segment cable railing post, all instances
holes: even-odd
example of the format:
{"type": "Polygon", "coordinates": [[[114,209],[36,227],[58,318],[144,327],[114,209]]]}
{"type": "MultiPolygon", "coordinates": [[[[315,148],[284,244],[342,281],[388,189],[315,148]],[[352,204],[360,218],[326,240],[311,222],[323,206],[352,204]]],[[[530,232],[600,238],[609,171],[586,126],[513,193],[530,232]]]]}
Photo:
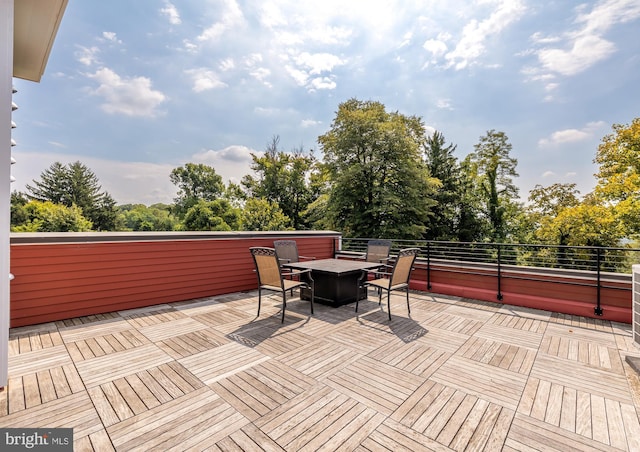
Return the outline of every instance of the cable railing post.
{"type": "Polygon", "coordinates": [[[501,291],[501,245],[499,244],[496,246],[498,247],[497,252],[497,282],[498,288],[497,298],[500,302],[503,298],[501,291]]]}
{"type": "Polygon", "coordinates": [[[428,241],[427,244],[427,290],[431,290],[432,287],[431,282],[431,271],[430,262],[431,246],[430,248],[431,242],[428,241]]]}
{"type": "Polygon", "coordinates": [[[603,316],[603,311],[601,305],[601,248],[597,246],[596,250],[597,262],[597,304],[594,310],[594,314],[599,316],[603,316]]]}

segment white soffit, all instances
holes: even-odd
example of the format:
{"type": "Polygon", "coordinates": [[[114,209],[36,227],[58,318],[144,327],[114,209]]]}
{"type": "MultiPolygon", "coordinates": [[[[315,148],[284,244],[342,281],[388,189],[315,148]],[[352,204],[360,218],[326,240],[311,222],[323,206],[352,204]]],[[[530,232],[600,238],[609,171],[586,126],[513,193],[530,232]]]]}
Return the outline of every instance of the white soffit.
{"type": "Polygon", "coordinates": [[[44,72],[55,37],[66,7],[69,0],[14,0],[14,53],[13,76],[35,82],[39,82],[44,72]]]}

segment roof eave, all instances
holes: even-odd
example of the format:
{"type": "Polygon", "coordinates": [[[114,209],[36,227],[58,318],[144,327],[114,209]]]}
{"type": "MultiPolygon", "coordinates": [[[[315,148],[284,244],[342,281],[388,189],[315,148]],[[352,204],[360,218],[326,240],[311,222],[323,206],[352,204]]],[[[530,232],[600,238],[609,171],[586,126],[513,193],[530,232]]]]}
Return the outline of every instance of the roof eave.
{"type": "Polygon", "coordinates": [[[19,78],[36,82],[40,81],[43,74],[61,21],[68,2],[68,0],[15,0],[14,7],[14,51],[13,76],[19,78]]]}

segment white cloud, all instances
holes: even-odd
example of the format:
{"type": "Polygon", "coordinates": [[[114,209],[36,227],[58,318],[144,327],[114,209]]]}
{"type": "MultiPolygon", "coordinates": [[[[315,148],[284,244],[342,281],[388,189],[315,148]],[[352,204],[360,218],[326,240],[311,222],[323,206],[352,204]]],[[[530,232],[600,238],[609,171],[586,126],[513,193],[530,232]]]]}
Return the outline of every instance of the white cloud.
{"type": "Polygon", "coordinates": [[[220,80],[217,74],[214,72],[205,68],[194,69],[186,70],[185,73],[191,77],[193,82],[192,90],[195,92],[200,92],[208,90],[227,87],[227,84],[220,80]]]}
{"type": "Polygon", "coordinates": [[[485,43],[488,38],[498,34],[514,22],[520,19],[527,10],[523,2],[519,0],[503,0],[498,2],[498,6],[487,19],[480,21],[473,19],[464,26],[461,38],[454,49],[445,55],[447,62],[447,67],[453,67],[457,70],[463,69],[472,64],[485,52],[485,43]]]}
{"type": "Polygon", "coordinates": [[[584,71],[599,61],[606,58],[615,51],[615,44],[605,40],[598,36],[587,35],[579,37],[574,40],[571,48],[567,50],[553,48],[543,49],[538,52],[538,59],[543,69],[555,72],[567,76],[572,76],[584,71]]]}
{"type": "Polygon", "coordinates": [[[444,99],[438,99],[436,103],[436,107],[440,109],[450,110],[454,110],[451,104],[451,99],[446,99],[442,98],[444,99]]]}
{"type": "Polygon", "coordinates": [[[15,189],[25,191],[27,184],[31,184],[33,180],[39,180],[43,171],[56,161],[65,164],[80,161],[93,171],[96,175],[103,190],[108,192],[118,204],[135,203],[143,203],[149,205],[160,202],[171,203],[176,195],[176,187],[170,182],[169,175],[172,169],[179,165],[148,163],[150,162],[128,162],[111,159],[102,159],[84,155],[63,154],[61,153],[29,152],[21,154],[18,164],[12,166],[12,173],[16,178],[15,189]]]}
{"type": "Polygon", "coordinates": [[[78,50],[74,54],[75,58],[82,64],[86,66],[90,66],[94,64],[99,64],[100,62],[97,55],[101,50],[97,47],[93,46],[89,48],[77,45],[78,50]]]}
{"type": "Polygon", "coordinates": [[[144,77],[123,78],[108,68],[102,68],[91,74],[87,74],[87,77],[96,80],[99,84],[98,88],[91,90],[92,94],[102,97],[105,102],[100,106],[104,111],[110,114],[123,114],[129,116],[140,116],[153,117],[158,115],[158,107],[166,100],[166,96],[162,92],[151,89],[151,79],[144,77]]]}
{"type": "Polygon", "coordinates": [[[552,177],[556,175],[556,173],[550,170],[547,170],[549,171],[545,171],[542,175],[542,178],[548,178],[552,177]]]}
{"type": "Polygon", "coordinates": [[[115,32],[108,32],[106,31],[102,33],[103,39],[118,44],[122,44],[121,40],[117,38],[117,36],[115,32]]]}
{"type": "Polygon", "coordinates": [[[640,3],[636,0],[604,0],[595,4],[591,10],[586,12],[586,5],[581,5],[576,8],[575,28],[557,36],[544,36],[539,32],[533,34],[531,38],[535,45],[544,45],[535,51],[539,66],[528,71],[533,74],[572,76],[583,72],[599,62],[607,58],[617,50],[616,45],[604,38],[605,33],[616,25],[640,18],[640,3]]]}
{"type": "Polygon", "coordinates": [[[220,175],[225,181],[230,181],[235,183],[239,183],[243,176],[252,172],[251,167],[253,160],[251,154],[258,156],[263,154],[243,145],[232,145],[220,150],[208,150],[192,155],[191,160],[195,162],[207,164],[215,169],[216,173],[220,175]]]}
{"type": "Polygon", "coordinates": [[[429,39],[423,44],[423,48],[432,54],[436,58],[442,57],[447,52],[448,48],[446,43],[442,41],[434,39],[429,39]]]}
{"type": "Polygon", "coordinates": [[[159,11],[163,14],[169,19],[170,24],[175,25],[180,25],[182,22],[178,11],[176,7],[169,1],[165,1],[165,6],[159,11]]]}
{"type": "Polygon", "coordinates": [[[223,0],[222,11],[220,20],[214,23],[210,26],[201,34],[196,38],[200,41],[218,42],[223,34],[240,26],[244,23],[244,16],[236,0],[223,0]]]}
{"type": "Polygon", "coordinates": [[[307,128],[317,126],[322,124],[322,121],[312,120],[310,119],[306,119],[301,121],[300,126],[303,128],[307,128]]]}
{"type": "Polygon", "coordinates": [[[235,68],[235,62],[233,58],[227,58],[221,61],[219,66],[220,70],[224,72],[232,70],[235,68]]]}
{"type": "Polygon", "coordinates": [[[591,122],[581,129],[566,129],[554,132],[547,138],[539,139],[538,147],[554,147],[559,145],[584,141],[593,137],[595,132],[607,125],[602,120],[597,122],[591,122]]]}
{"type": "Polygon", "coordinates": [[[318,77],[311,80],[309,84],[309,89],[313,91],[314,90],[331,90],[336,88],[336,83],[331,78],[327,77],[318,77]]]}
{"type": "Polygon", "coordinates": [[[307,52],[303,52],[295,57],[295,62],[298,66],[306,69],[310,75],[318,75],[324,72],[330,72],[337,66],[345,65],[345,61],[338,57],[329,53],[319,53],[311,54],[307,52]]]}

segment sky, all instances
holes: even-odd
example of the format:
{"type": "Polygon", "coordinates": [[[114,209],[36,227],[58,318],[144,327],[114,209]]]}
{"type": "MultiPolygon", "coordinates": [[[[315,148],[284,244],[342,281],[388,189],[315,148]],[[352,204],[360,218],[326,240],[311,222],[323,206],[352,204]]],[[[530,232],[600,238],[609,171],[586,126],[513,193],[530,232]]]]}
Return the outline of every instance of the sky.
{"type": "Polygon", "coordinates": [[[15,121],[12,175],[17,179],[11,188],[22,191],[56,161],[64,164],[80,161],[89,167],[117,203],[171,203],[177,191],[169,179],[170,171],[189,162],[211,165],[224,180],[238,183],[251,170],[252,154],[260,155],[276,135],[283,151],[303,149],[323,158],[316,138],[329,130],[340,103],[353,98],[383,102],[387,110],[421,117],[428,131],[439,130],[456,149],[455,156],[463,160],[489,130],[504,131],[512,147],[511,156],[518,160],[516,184],[524,201],[535,184],[574,183],[584,196],[596,185],[594,158],[599,144],[615,124],[627,124],[640,115],[640,1],[634,0],[569,1],[497,0],[324,0],[320,3],[303,0],[109,0],[69,0],[41,83],[14,79],[15,121]]]}

